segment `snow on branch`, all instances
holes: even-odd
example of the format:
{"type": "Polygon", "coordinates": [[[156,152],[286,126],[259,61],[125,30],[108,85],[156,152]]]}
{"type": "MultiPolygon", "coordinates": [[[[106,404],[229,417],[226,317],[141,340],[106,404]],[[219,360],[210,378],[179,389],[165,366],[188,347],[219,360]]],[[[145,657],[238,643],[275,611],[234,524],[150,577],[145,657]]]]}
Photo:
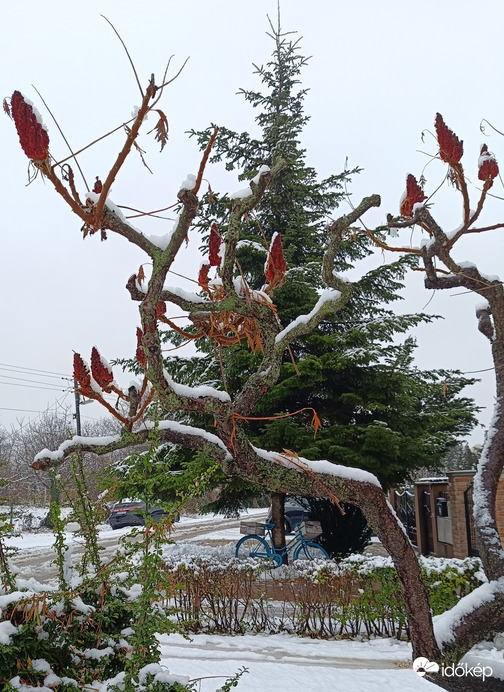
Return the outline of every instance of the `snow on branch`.
{"type": "Polygon", "coordinates": [[[295,469],[300,473],[308,471],[318,474],[326,474],[341,479],[354,481],[360,483],[369,483],[380,488],[382,487],[377,477],[371,473],[361,469],[336,464],[326,460],[309,460],[305,458],[290,454],[267,451],[261,448],[253,447],[254,451],[260,458],[265,459],[288,469],[295,469]]]}
{"type": "Polygon", "coordinates": [[[332,289],[326,289],[322,293],[313,309],[306,315],[300,315],[284,329],[276,335],[275,340],[276,344],[280,346],[284,346],[291,341],[314,330],[317,325],[328,315],[339,309],[346,300],[342,299],[342,295],[340,291],[332,289]]]}
{"type": "Polygon", "coordinates": [[[149,440],[149,435],[157,424],[160,442],[169,442],[182,445],[195,450],[205,450],[214,458],[222,463],[231,459],[231,455],[221,440],[216,436],[202,429],[180,423],[175,421],[163,420],[158,423],[146,422],[137,430],[128,434],[96,437],[75,436],[65,441],[54,451],[44,449],[35,456],[32,466],[35,470],[46,470],[50,468],[59,466],[71,455],[77,452],[87,452],[102,455],[118,450],[145,444],[149,440]]]}
{"type": "Polygon", "coordinates": [[[98,454],[103,454],[123,447],[120,434],[111,436],[93,437],[75,436],[68,440],[66,440],[59,446],[57,450],[52,451],[46,448],[40,451],[35,457],[32,465],[35,470],[45,470],[51,467],[60,465],[69,455],[76,451],[92,452],[98,454]]]}
{"type": "Polygon", "coordinates": [[[183,397],[187,399],[200,399],[204,398],[217,399],[222,402],[226,403],[231,402],[231,398],[227,392],[220,390],[208,385],[190,386],[175,382],[165,369],[164,373],[166,381],[171,388],[179,397],[183,397]]]}
{"type": "Polygon", "coordinates": [[[504,618],[503,612],[504,602],[504,576],[497,580],[484,583],[459,600],[455,606],[441,614],[433,617],[434,630],[437,642],[441,650],[455,644],[461,645],[461,637],[470,637],[471,631],[478,630],[479,635],[483,635],[482,631],[476,626],[485,622],[484,629],[491,634],[493,630],[501,631],[504,618]]]}

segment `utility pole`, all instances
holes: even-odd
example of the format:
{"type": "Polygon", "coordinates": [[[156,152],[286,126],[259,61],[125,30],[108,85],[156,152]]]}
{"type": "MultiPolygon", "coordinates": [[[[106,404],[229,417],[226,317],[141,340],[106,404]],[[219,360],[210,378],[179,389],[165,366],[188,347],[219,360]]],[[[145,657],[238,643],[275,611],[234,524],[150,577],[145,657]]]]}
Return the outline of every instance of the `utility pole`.
{"type": "Polygon", "coordinates": [[[77,436],[81,436],[81,421],[80,410],[81,406],[88,404],[94,403],[94,399],[87,399],[82,402],[78,388],[78,384],[74,377],[74,391],[75,409],[75,413],[72,415],[76,422],[76,432],[77,436]]]}
{"type": "Polygon", "coordinates": [[[75,407],[75,412],[73,416],[76,422],[76,433],[79,437],[81,434],[81,428],[80,409],[81,403],[79,390],[78,392],[77,382],[74,377],[74,385],[75,407]]]}

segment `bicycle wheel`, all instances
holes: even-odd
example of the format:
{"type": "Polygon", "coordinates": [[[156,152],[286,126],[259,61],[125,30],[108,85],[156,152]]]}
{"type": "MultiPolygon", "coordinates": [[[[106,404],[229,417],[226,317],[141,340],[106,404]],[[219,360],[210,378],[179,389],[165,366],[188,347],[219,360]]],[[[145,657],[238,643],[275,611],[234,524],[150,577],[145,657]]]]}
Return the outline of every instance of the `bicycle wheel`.
{"type": "Polygon", "coordinates": [[[293,560],[301,559],[303,560],[326,559],[330,558],[328,554],[324,548],[318,544],[313,542],[304,542],[295,549],[293,556],[293,560]]]}
{"type": "Polygon", "coordinates": [[[249,557],[267,559],[274,557],[268,544],[263,537],[247,535],[240,539],[236,545],[235,556],[236,557],[244,559],[249,557]]]}

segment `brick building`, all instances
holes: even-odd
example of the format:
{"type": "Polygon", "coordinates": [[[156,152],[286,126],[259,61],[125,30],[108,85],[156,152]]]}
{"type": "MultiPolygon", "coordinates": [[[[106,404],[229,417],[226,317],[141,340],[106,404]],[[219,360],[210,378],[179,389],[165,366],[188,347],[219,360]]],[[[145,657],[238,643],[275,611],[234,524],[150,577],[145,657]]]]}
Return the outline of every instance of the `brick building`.
{"type": "MultiPolygon", "coordinates": [[[[472,488],[475,471],[449,471],[445,477],[422,479],[417,482],[414,489],[416,534],[417,544],[419,553],[426,555],[430,554],[446,557],[464,558],[471,555],[477,555],[472,514],[472,488]]],[[[496,514],[497,526],[504,546],[504,475],[499,482],[496,504],[496,514]]]]}

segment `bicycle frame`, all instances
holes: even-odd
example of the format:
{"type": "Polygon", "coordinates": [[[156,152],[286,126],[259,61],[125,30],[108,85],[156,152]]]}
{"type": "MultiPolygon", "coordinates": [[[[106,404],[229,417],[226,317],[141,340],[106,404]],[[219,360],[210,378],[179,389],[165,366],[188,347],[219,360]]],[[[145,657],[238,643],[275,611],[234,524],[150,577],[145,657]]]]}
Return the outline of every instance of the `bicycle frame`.
{"type": "Polygon", "coordinates": [[[301,524],[299,523],[292,527],[294,530],[295,536],[282,548],[275,548],[272,535],[272,530],[275,526],[275,524],[264,524],[264,525],[272,552],[279,556],[281,559],[292,551],[299,545],[306,544],[306,540],[302,534],[300,528],[301,524]]]}
{"type": "Polygon", "coordinates": [[[270,560],[274,562],[274,568],[283,564],[283,558],[293,551],[293,560],[297,559],[301,555],[302,559],[329,558],[328,554],[320,545],[306,540],[301,530],[301,523],[294,526],[295,536],[282,548],[278,549],[274,547],[272,535],[272,530],[276,524],[268,523],[263,524],[266,534],[246,534],[236,543],[235,557],[243,557],[248,551],[248,556],[270,560]]]}

